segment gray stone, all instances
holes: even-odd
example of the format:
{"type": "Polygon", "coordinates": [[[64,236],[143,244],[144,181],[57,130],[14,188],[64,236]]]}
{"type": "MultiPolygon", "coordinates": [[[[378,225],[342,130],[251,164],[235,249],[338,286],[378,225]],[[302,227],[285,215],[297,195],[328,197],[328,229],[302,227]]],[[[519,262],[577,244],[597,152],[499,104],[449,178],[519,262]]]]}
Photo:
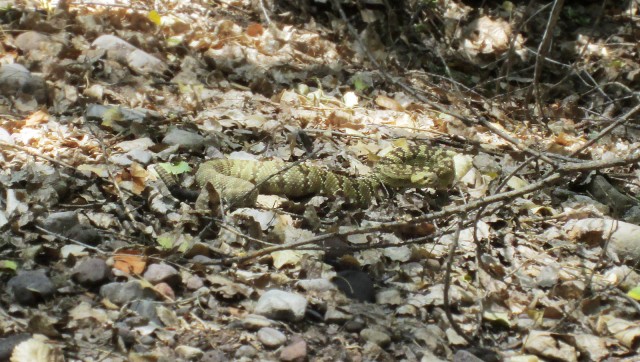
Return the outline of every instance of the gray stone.
{"type": "Polygon", "coordinates": [[[151,300],[155,299],[155,292],[148,288],[143,287],[140,282],[134,280],[124,283],[117,282],[104,285],[100,288],[100,295],[105,298],[118,305],[122,305],[134,300],[143,299],[151,300]]]}
{"type": "Polygon", "coordinates": [[[10,133],[5,129],[1,127],[0,128],[0,141],[10,144],[14,144],[15,142],[10,133]]]}
{"type": "Polygon", "coordinates": [[[257,350],[253,347],[249,345],[244,345],[242,346],[241,346],[237,349],[235,354],[235,358],[251,358],[256,356],[257,354],[257,350]]]}
{"type": "Polygon", "coordinates": [[[553,265],[548,265],[544,267],[541,271],[536,277],[536,284],[540,287],[544,288],[548,288],[552,287],[558,283],[559,278],[558,274],[561,267],[551,264],[553,265]]]}
{"type": "Polygon", "coordinates": [[[204,354],[200,360],[200,362],[225,362],[229,360],[226,356],[222,351],[214,350],[210,351],[208,351],[204,353],[204,354]]]}
{"type": "Polygon", "coordinates": [[[175,348],[176,353],[182,358],[183,358],[187,360],[194,360],[203,356],[203,351],[197,348],[189,346],[184,345],[180,345],[175,348]]]}
{"type": "Polygon", "coordinates": [[[285,343],[287,339],[286,335],[279,331],[273,328],[268,327],[264,327],[258,331],[257,336],[261,343],[265,346],[269,348],[276,348],[280,346],[285,343]]]}
{"type": "Polygon", "coordinates": [[[31,74],[30,70],[19,64],[6,64],[0,67],[0,94],[9,97],[14,97],[22,95],[27,95],[32,97],[38,103],[42,104],[46,103],[47,97],[47,91],[46,84],[42,78],[31,74]]]}
{"type": "Polygon", "coordinates": [[[298,336],[295,336],[290,344],[282,349],[280,355],[280,359],[283,361],[288,361],[303,360],[307,355],[307,345],[304,339],[298,336]]]}
{"type": "Polygon", "coordinates": [[[391,339],[389,335],[379,330],[371,328],[364,328],[360,333],[361,338],[366,341],[378,345],[383,348],[387,346],[391,343],[391,339]]]}
{"type": "Polygon", "coordinates": [[[132,160],[137,162],[143,165],[145,165],[149,164],[153,156],[152,152],[151,152],[147,150],[132,150],[128,152],[127,151],[126,156],[132,160]]]}
{"type": "Polygon", "coordinates": [[[46,229],[55,233],[62,234],[64,231],[69,229],[79,223],[79,219],[77,213],[74,211],[66,211],[64,212],[57,212],[49,214],[45,219],[40,222],[40,226],[46,229]]]}
{"type": "Polygon", "coordinates": [[[145,318],[151,323],[153,323],[161,327],[163,324],[158,316],[157,309],[158,303],[150,300],[135,300],[130,304],[129,309],[136,312],[140,316],[145,318]]]}
{"type": "Polygon", "coordinates": [[[130,166],[133,162],[130,158],[123,154],[114,154],[109,157],[109,162],[119,166],[130,166]]]}
{"type": "Polygon", "coordinates": [[[27,333],[16,334],[10,335],[5,338],[0,338],[0,361],[9,361],[9,359],[15,346],[31,338],[31,334],[27,333]]]}
{"type": "Polygon", "coordinates": [[[344,323],[353,317],[349,314],[342,311],[338,310],[334,307],[330,306],[325,313],[324,318],[325,322],[330,323],[337,323],[341,324],[344,323]]]}
{"type": "Polygon", "coordinates": [[[316,279],[308,279],[300,280],[295,284],[306,291],[325,292],[331,290],[335,290],[336,286],[327,279],[321,278],[316,279]]]}
{"type": "Polygon", "coordinates": [[[402,295],[398,289],[392,288],[394,289],[386,289],[379,292],[376,296],[376,301],[378,304],[399,305],[403,304],[405,301],[402,295]]]}
{"type": "Polygon", "coordinates": [[[481,362],[484,360],[482,360],[471,353],[465,350],[460,350],[455,353],[455,354],[453,358],[453,362],[481,362]]]}
{"type": "Polygon", "coordinates": [[[491,156],[484,154],[479,154],[473,158],[473,164],[482,174],[495,175],[500,173],[501,167],[499,163],[494,160],[491,156]]]}
{"type": "Polygon", "coordinates": [[[48,278],[43,270],[38,270],[34,271],[25,271],[21,272],[16,276],[10,279],[7,285],[10,293],[17,302],[24,305],[31,305],[36,304],[53,295],[56,290],[51,280],[48,278]]]}
{"type": "Polygon", "coordinates": [[[345,330],[349,332],[356,333],[360,332],[366,325],[366,323],[359,317],[357,317],[353,319],[346,322],[344,326],[345,330]]]}
{"type": "Polygon", "coordinates": [[[24,52],[28,52],[34,50],[39,50],[43,44],[51,41],[49,36],[44,34],[33,31],[27,31],[15,37],[15,44],[17,48],[24,52]]]}
{"type": "Polygon", "coordinates": [[[205,143],[205,138],[197,133],[179,129],[175,128],[171,128],[165,136],[163,140],[163,144],[173,145],[177,145],[182,148],[192,150],[198,150],[203,148],[205,143]]]}
{"type": "Polygon", "coordinates": [[[254,312],[272,319],[290,321],[299,321],[303,319],[306,311],[307,300],[299,294],[277,290],[269,290],[262,295],[258,301],[254,312]]]}
{"type": "Polygon", "coordinates": [[[186,288],[190,290],[196,290],[204,286],[204,284],[203,279],[196,275],[193,275],[188,277],[185,283],[186,288]]]}
{"type": "Polygon", "coordinates": [[[153,284],[164,282],[170,285],[175,285],[179,284],[181,279],[179,274],[177,270],[168,264],[161,263],[159,264],[151,264],[145,272],[143,276],[146,280],[153,284]]]}
{"type": "Polygon", "coordinates": [[[274,322],[267,318],[263,316],[255,314],[248,314],[242,321],[242,326],[246,329],[250,330],[254,330],[265,327],[268,327],[274,324],[274,322]]]}
{"type": "Polygon", "coordinates": [[[81,261],[74,269],[72,275],[72,279],[77,283],[86,287],[96,286],[107,280],[110,274],[110,270],[105,261],[99,258],[89,258],[81,261]]]}

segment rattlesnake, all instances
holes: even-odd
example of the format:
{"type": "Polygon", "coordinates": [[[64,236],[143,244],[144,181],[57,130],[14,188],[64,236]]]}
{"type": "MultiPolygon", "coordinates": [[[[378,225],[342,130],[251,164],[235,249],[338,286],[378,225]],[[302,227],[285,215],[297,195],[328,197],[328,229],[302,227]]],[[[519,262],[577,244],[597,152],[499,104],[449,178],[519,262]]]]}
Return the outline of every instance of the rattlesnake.
{"type": "MultiPolygon", "coordinates": [[[[251,206],[255,204],[258,194],[277,194],[295,198],[314,195],[342,195],[348,204],[366,206],[370,204],[377,191],[382,185],[392,188],[428,187],[439,189],[445,189],[451,185],[454,179],[453,152],[442,148],[436,148],[425,145],[401,147],[394,149],[376,163],[372,174],[361,177],[349,177],[305,163],[298,164],[280,161],[263,161],[219,159],[207,161],[201,164],[196,173],[196,182],[201,188],[210,182],[220,194],[227,204],[233,206],[251,206]]],[[[159,175],[176,197],[176,181],[161,167],[156,167],[159,175]]]]}

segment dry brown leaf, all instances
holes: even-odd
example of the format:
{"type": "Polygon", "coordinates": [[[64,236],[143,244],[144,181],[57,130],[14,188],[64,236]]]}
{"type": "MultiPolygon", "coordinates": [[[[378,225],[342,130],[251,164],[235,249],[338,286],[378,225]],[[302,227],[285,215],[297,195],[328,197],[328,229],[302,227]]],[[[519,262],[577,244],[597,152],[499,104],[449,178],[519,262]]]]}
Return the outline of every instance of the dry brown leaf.
{"type": "Polygon", "coordinates": [[[623,345],[631,349],[635,346],[637,341],[640,340],[640,327],[637,322],[632,322],[619,318],[614,317],[610,315],[603,315],[598,318],[597,323],[597,329],[600,333],[611,334],[623,345]]]}
{"type": "Polygon", "coordinates": [[[139,275],[143,273],[146,267],[147,263],[147,258],[139,251],[135,249],[120,249],[115,252],[113,259],[114,263],[112,267],[123,272],[127,274],[139,275]]]}
{"type": "Polygon", "coordinates": [[[552,358],[558,361],[577,362],[577,354],[575,348],[558,338],[557,335],[544,331],[531,331],[529,335],[526,338],[524,344],[524,350],[546,358],[552,358]]]}
{"type": "Polygon", "coordinates": [[[400,103],[393,99],[382,95],[378,95],[375,100],[375,103],[382,108],[397,111],[404,111],[404,108],[400,103]]]}
{"type": "Polygon", "coordinates": [[[264,33],[264,29],[262,25],[257,23],[252,23],[247,26],[246,33],[251,37],[256,37],[261,35],[264,33]]]}
{"type": "Polygon", "coordinates": [[[49,114],[44,111],[40,110],[31,114],[25,121],[25,125],[28,126],[34,126],[45,123],[49,121],[49,114]]]}

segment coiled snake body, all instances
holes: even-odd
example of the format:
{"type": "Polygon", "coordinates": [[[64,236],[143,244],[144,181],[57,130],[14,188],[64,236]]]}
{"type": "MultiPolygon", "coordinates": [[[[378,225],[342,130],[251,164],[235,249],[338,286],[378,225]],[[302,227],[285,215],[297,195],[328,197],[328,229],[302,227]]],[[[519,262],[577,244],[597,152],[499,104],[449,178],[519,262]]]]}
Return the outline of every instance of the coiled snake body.
{"type": "MultiPolygon", "coordinates": [[[[376,192],[382,185],[393,188],[429,187],[439,189],[445,189],[451,185],[454,179],[453,152],[440,148],[421,145],[396,148],[378,161],[375,165],[372,174],[361,177],[349,177],[305,163],[295,164],[279,161],[262,161],[218,159],[207,161],[201,164],[196,173],[196,181],[201,188],[208,183],[212,184],[229,206],[253,206],[259,193],[284,195],[290,197],[300,197],[314,195],[342,195],[348,204],[367,206],[375,196],[376,192]]],[[[158,172],[165,183],[170,186],[171,181],[158,172]]]]}

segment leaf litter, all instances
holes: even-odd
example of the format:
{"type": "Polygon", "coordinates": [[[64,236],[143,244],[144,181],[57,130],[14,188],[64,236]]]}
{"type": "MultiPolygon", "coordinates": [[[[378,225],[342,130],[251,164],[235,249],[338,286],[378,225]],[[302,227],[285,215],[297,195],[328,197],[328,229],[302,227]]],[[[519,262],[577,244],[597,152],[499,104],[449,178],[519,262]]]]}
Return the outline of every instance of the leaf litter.
{"type": "Polygon", "coordinates": [[[532,52],[548,23],[537,11],[507,2],[481,16],[463,3],[410,4],[420,20],[409,34],[379,27],[394,18],[381,7],[356,8],[344,1],[345,10],[361,16],[364,22],[345,23],[338,11],[301,26],[300,19],[311,19],[308,7],[327,10],[321,1],[294,8],[284,4],[193,1],[137,6],[63,5],[35,11],[18,3],[0,6],[3,31],[0,77],[0,207],[0,282],[6,291],[0,298],[0,359],[13,361],[94,360],[440,360],[573,361],[635,360],[638,340],[638,274],[635,270],[637,203],[631,195],[638,192],[637,168],[628,163],[605,163],[637,152],[637,131],[627,120],[634,116],[631,91],[637,87],[638,64],[631,51],[624,21],[637,21],[637,8],[612,5],[600,30],[614,41],[586,28],[593,14],[593,4],[567,5],[562,11],[559,40],[550,50],[555,62],[538,80],[528,68],[540,56],[532,52]],[[369,173],[373,163],[393,147],[422,142],[456,149],[456,187],[444,194],[429,190],[388,191],[369,209],[347,209],[339,196],[295,200],[261,194],[258,208],[227,209],[213,190],[198,204],[185,203],[169,195],[155,175],[154,165],[163,164],[188,188],[194,185],[191,168],[208,158],[301,160],[355,177],[369,173]],[[533,186],[550,170],[544,157],[560,162],[598,159],[608,180],[593,182],[598,176],[573,173],[564,185],[547,186],[458,215],[424,221],[419,218],[447,207],[533,186]],[[567,70],[570,62],[597,81],[560,81],[567,70]],[[411,57],[407,46],[427,47],[429,56],[411,57]],[[526,33],[512,21],[532,14],[526,33]],[[487,117],[485,124],[464,122],[479,112],[487,117]],[[450,105],[461,114],[455,117],[432,105],[450,105]],[[388,76],[387,71],[415,87],[405,89],[388,76]],[[540,154],[534,163],[524,164],[532,147],[540,154]],[[545,105],[530,97],[532,87],[545,98],[545,105]],[[455,41],[459,48],[451,50],[442,37],[455,41]],[[388,38],[399,35],[402,42],[391,45],[388,38]],[[321,238],[298,248],[286,246],[321,238]],[[357,26],[360,41],[349,34],[357,26]],[[514,72],[500,73],[508,63],[514,72]]]}

